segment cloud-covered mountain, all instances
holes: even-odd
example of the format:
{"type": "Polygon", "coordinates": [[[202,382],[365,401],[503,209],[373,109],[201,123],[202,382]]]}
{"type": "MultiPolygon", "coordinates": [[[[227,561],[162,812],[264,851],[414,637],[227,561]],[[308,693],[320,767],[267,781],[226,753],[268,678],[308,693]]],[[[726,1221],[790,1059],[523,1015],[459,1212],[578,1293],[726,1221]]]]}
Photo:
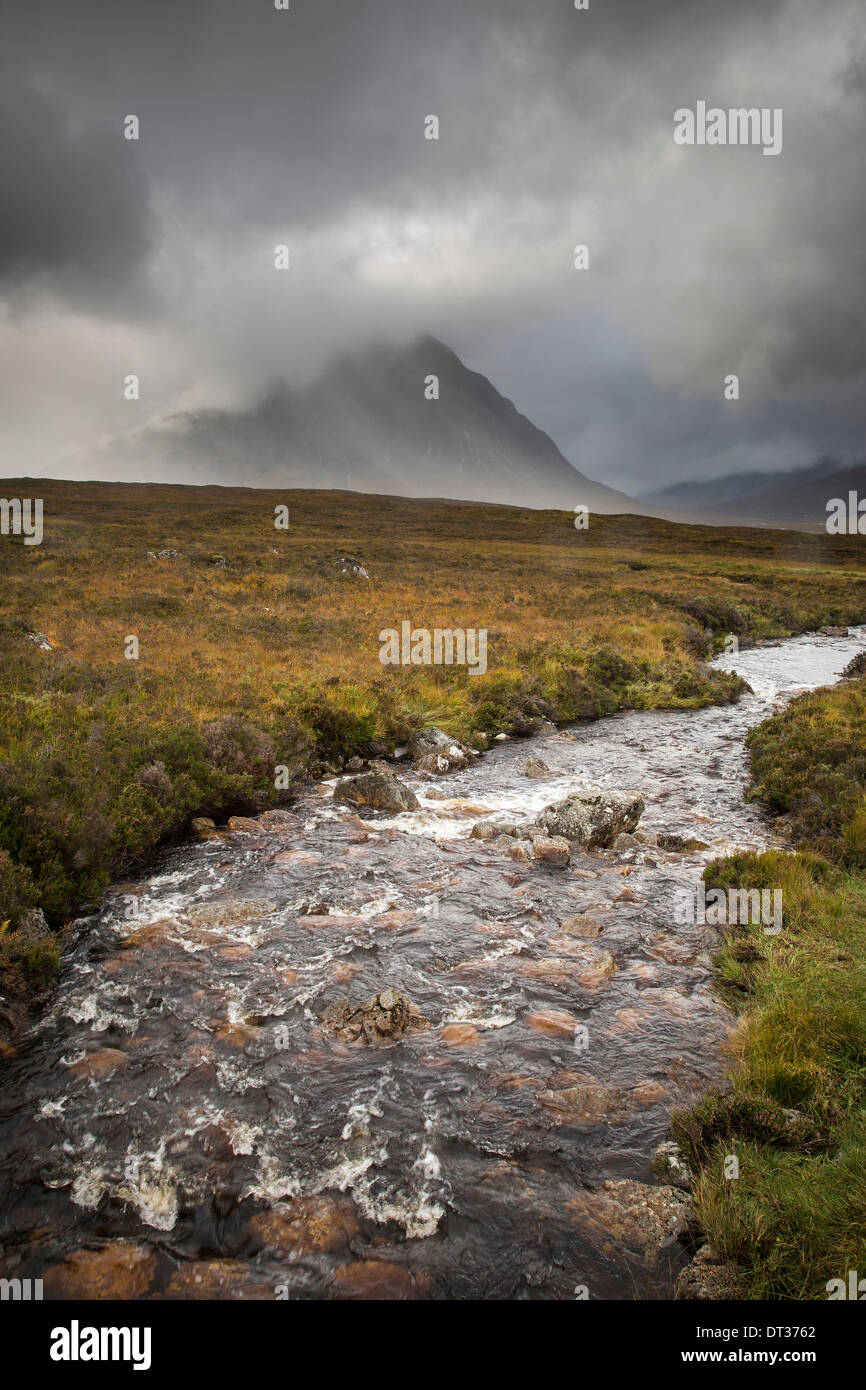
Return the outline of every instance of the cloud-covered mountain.
{"type": "Polygon", "coordinates": [[[319,487],[572,509],[579,504],[605,513],[649,510],[619,492],[588,480],[569,463],[549,436],[533,424],[481,374],[470,370],[445,344],[427,335],[404,347],[378,346],[337,358],[312,385],[299,390],[276,384],[254,404],[243,410],[214,409],[180,414],[102,445],[75,460],[100,477],[122,480],[175,481],[271,487],[319,487]],[[435,376],[439,398],[429,398],[435,376]]]}

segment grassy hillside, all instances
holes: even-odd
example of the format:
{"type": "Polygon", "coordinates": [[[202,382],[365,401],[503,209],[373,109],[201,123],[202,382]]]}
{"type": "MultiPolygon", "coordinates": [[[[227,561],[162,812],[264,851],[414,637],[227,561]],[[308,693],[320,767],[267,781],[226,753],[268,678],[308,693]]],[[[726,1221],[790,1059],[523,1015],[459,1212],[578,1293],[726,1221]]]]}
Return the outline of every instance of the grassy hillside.
{"type": "Polygon", "coordinates": [[[292,794],[274,787],[276,766],[288,766],[294,779],[340,765],[352,753],[383,754],[416,727],[433,722],[480,745],[499,730],[530,731],[542,719],[593,718],[620,708],[686,708],[736,698],[738,681],[701,665],[730,632],[745,643],[830,623],[866,621],[866,575],[860,538],[688,527],[637,518],[593,518],[587,531],[576,530],[571,515],[464,503],[406,500],[346,494],[18,480],[0,482],[0,495],[44,498],[44,541],[37,547],[0,535],[0,920],[5,960],[38,979],[51,968],[52,945],[12,939],[26,909],[39,904],[55,927],[165,837],[181,833],[190,816],[264,807],[292,794]],[[379,664],[379,632],[407,621],[424,628],[486,628],[489,671],[475,677],[460,667],[387,667],[379,664]],[[290,507],[290,530],[274,529],[274,507],[290,507]],[[129,636],[139,639],[139,659],[125,658],[129,636]]]}

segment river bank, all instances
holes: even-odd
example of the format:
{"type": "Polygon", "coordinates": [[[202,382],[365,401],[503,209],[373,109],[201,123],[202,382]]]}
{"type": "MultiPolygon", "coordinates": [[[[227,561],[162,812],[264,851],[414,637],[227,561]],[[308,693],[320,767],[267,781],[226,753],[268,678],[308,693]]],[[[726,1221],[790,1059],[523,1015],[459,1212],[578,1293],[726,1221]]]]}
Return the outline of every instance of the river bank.
{"type": "Polygon", "coordinates": [[[705,873],[706,883],[723,889],[771,886],[784,897],[784,930],[776,937],[749,925],[732,927],[715,964],[720,990],[737,1014],[725,1087],[711,1092],[696,1107],[675,1117],[674,1128],[695,1175],[694,1190],[698,1219],[709,1240],[705,1270],[695,1272],[704,1297],[732,1297],[798,1299],[857,1298],[858,1271],[866,1267],[866,1203],[862,1176],[866,1141],[866,766],[866,691],[861,654],[840,685],[803,694],[749,734],[752,799],[780,818],[776,824],[796,846],[796,853],[740,854],[714,862],[705,873]]]}

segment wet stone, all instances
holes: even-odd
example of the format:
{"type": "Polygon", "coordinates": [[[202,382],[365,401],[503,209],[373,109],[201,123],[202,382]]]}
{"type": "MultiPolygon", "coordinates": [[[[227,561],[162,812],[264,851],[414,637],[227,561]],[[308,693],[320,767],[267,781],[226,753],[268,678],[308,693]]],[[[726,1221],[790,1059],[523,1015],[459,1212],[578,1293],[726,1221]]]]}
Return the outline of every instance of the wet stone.
{"type": "Polygon", "coordinates": [[[319,1017],[319,1023],[329,1035],[342,1041],[374,1046],[386,1046],[396,1042],[409,1033],[429,1028],[430,1024],[408,997],[392,989],[387,989],[362,1002],[354,1002],[347,998],[338,999],[327,1007],[319,1017]]]}
{"type": "Polygon", "coordinates": [[[130,1059],[125,1052],[112,1048],[106,1048],[88,1054],[83,1058],[71,1064],[69,1070],[77,1075],[95,1079],[106,1076],[129,1063],[130,1059]]]}
{"type": "Polygon", "coordinates": [[[164,1297],[169,1300],[183,1300],[266,1301],[275,1299],[275,1290],[266,1284],[254,1282],[254,1273],[244,1262],[230,1259],[216,1259],[201,1261],[193,1261],[181,1267],[172,1277],[166,1288],[164,1297]]]}
{"type": "Polygon", "coordinates": [[[156,1255],[145,1247],[135,1243],[118,1241],[110,1243],[97,1250],[82,1249],[72,1252],[63,1263],[46,1268],[42,1275],[45,1293],[50,1298],[69,1300],[125,1300],[141,1298],[148,1294],[156,1269],[156,1255]]]}
{"type": "Polygon", "coordinates": [[[404,1301],[424,1297],[424,1292],[407,1269],[390,1262],[375,1260],[363,1260],[341,1266],[335,1271],[332,1296],[341,1299],[404,1301]]]}
{"type": "Polygon", "coordinates": [[[360,1229],[353,1203],[319,1195],[296,1198],[284,1206],[260,1213],[250,1219],[250,1232],[262,1245],[284,1254],[304,1254],[318,1252],[329,1252],[347,1245],[360,1229]]]}

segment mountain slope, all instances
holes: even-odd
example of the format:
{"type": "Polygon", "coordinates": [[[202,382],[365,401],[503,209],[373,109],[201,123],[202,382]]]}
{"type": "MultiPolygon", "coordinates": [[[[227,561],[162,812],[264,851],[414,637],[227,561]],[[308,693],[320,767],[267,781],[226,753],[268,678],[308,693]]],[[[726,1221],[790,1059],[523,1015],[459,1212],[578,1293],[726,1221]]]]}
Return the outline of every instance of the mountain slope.
{"type": "Polygon", "coordinates": [[[278,384],[246,411],[209,410],[178,415],[88,452],[85,462],[107,478],[244,485],[335,488],[413,496],[447,497],[572,510],[578,504],[600,512],[651,512],[619,492],[588,480],[571,465],[547,434],[531,423],[484,376],[468,369],[456,354],[435,338],[425,337],[404,348],[379,346],[339,358],[309,387],[299,392],[278,384]],[[431,375],[439,379],[439,399],[425,399],[425,383],[431,375]]]}

